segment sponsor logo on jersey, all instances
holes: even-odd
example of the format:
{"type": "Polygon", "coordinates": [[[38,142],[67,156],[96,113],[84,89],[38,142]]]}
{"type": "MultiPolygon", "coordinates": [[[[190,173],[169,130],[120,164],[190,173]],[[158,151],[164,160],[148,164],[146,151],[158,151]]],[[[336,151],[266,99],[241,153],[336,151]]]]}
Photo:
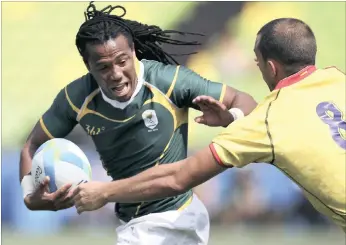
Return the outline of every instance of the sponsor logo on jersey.
{"type": "Polygon", "coordinates": [[[88,125],[86,125],[86,130],[89,135],[97,135],[103,131],[104,131],[105,127],[96,127],[88,125]]]}

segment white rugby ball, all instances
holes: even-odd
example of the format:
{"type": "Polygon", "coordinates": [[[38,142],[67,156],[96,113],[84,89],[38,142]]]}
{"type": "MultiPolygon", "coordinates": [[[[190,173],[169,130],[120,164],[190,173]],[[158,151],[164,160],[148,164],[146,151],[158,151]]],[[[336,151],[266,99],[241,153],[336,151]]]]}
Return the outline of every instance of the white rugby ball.
{"type": "Polygon", "coordinates": [[[41,145],[34,155],[32,162],[32,166],[31,173],[35,187],[37,187],[47,175],[50,179],[49,188],[49,192],[54,192],[65,184],[71,183],[73,188],[79,184],[91,180],[91,167],[87,157],[81,149],[77,145],[70,141],[62,138],[54,138],[41,145]]]}

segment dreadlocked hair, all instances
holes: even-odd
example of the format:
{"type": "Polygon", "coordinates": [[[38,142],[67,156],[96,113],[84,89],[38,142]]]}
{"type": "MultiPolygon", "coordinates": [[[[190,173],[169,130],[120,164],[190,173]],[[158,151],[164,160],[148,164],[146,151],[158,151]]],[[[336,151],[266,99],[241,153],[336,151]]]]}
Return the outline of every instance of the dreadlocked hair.
{"type": "Polygon", "coordinates": [[[154,25],[147,25],[131,20],[123,19],[126,13],[126,9],[120,5],[114,6],[110,5],[98,11],[92,1],[90,3],[85,13],[85,21],[81,26],[76,36],[76,45],[79,52],[83,59],[87,60],[86,47],[87,43],[98,44],[106,42],[112,38],[115,38],[121,34],[126,37],[130,47],[134,44],[135,52],[138,59],[156,60],[165,64],[178,64],[178,62],[172,57],[178,55],[189,55],[195,53],[183,54],[169,54],[164,51],[161,46],[162,44],[181,45],[200,45],[200,43],[192,40],[191,42],[178,40],[171,37],[172,34],[187,35],[187,34],[204,36],[201,34],[195,33],[181,32],[173,30],[163,30],[159,27],[154,25]],[[123,11],[123,15],[111,15],[111,12],[116,9],[119,9],[123,11]]]}

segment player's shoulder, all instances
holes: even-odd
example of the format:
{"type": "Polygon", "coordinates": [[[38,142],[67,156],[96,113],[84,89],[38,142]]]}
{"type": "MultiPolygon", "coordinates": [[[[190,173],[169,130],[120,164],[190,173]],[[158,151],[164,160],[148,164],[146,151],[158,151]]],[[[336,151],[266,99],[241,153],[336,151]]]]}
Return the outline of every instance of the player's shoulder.
{"type": "Polygon", "coordinates": [[[142,59],[141,61],[143,65],[144,69],[143,77],[145,82],[146,82],[156,87],[165,93],[168,89],[172,83],[175,75],[179,66],[175,65],[165,64],[157,61],[149,60],[142,59]]]}
{"type": "Polygon", "coordinates": [[[334,66],[330,66],[323,69],[319,69],[322,71],[330,77],[335,79],[335,77],[338,81],[341,80],[345,81],[345,72],[341,71],[338,67],[334,66]]]}
{"type": "Polygon", "coordinates": [[[325,68],[320,69],[316,69],[311,75],[306,77],[304,80],[307,81],[321,83],[337,83],[344,82],[345,80],[345,73],[341,71],[341,70],[334,66],[330,66],[325,68]]]}
{"type": "Polygon", "coordinates": [[[87,73],[87,74],[80,77],[71,82],[63,89],[67,100],[69,100],[78,107],[80,105],[82,105],[86,97],[90,94],[96,89],[98,89],[98,86],[96,82],[90,73],[87,73]]]}
{"type": "Polygon", "coordinates": [[[278,100],[279,95],[280,91],[279,90],[275,90],[271,92],[260,101],[259,102],[255,109],[246,117],[251,119],[250,120],[250,121],[253,120],[260,122],[260,121],[264,122],[270,108],[275,101],[278,100]]]}

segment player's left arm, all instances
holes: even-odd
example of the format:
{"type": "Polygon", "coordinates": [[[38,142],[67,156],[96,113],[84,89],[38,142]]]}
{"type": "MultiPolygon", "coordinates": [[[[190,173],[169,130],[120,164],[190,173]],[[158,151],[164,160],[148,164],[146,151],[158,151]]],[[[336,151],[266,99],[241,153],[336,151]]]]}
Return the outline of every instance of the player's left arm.
{"type": "Polygon", "coordinates": [[[200,110],[200,109],[193,101],[196,97],[204,95],[209,96],[219,101],[225,105],[227,109],[236,108],[240,109],[246,116],[258,105],[252,96],[244,92],[238,90],[225,84],[211,81],[202,77],[193,71],[187,68],[182,66],[176,67],[175,76],[171,85],[172,89],[171,88],[172,93],[169,95],[175,104],[179,107],[191,107],[195,109],[200,110]]]}

